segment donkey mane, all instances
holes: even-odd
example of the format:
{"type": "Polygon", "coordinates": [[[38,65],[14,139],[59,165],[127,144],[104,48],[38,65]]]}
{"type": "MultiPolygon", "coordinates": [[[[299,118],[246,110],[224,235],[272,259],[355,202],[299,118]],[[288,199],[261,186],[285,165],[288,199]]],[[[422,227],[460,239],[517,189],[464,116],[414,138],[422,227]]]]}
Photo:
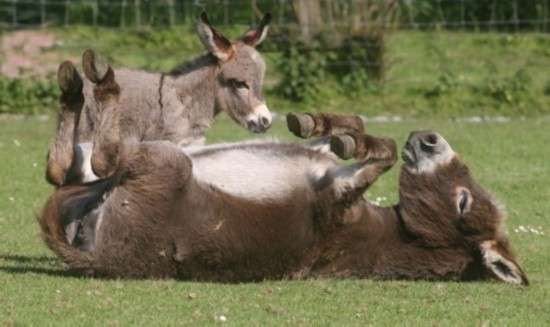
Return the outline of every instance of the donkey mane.
{"type": "Polygon", "coordinates": [[[179,76],[188,74],[193,71],[208,67],[216,66],[219,64],[219,60],[213,55],[209,53],[204,54],[189,60],[183,62],[172,69],[166,74],[173,77],[177,77],[179,76]]]}

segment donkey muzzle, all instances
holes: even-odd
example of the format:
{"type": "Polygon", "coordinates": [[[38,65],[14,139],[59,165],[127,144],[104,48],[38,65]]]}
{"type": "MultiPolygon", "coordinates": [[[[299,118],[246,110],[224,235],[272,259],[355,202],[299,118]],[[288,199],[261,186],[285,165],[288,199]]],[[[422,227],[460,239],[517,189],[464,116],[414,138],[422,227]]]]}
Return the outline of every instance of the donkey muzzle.
{"type": "Polygon", "coordinates": [[[255,133],[262,133],[266,131],[271,125],[272,121],[272,115],[271,113],[265,104],[261,104],[253,109],[251,114],[248,115],[246,119],[247,128],[251,131],[255,133]]]}

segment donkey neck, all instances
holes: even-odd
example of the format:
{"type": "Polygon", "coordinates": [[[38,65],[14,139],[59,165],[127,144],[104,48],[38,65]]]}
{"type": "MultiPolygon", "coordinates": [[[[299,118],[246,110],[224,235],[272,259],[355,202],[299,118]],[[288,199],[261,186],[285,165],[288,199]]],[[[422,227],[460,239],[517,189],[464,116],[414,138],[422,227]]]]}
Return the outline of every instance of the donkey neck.
{"type": "Polygon", "coordinates": [[[399,206],[381,207],[366,202],[362,205],[364,209],[359,220],[343,228],[327,239],[321,255],[313,270],[314,275],[330,275],[336,272],[343,275],[361,277],[376,277],[384,279],[430,279],[434,280],[453,279],[461,279],[464,272],[470,264],[462,249],[458,248],[423,248],[406,229],[400,216],[399,206]],[[338,252],[338,256],[333,255],[338,252]]]}
{"type": "Polygon", "coordinates": [[[379,241],[377,259],[372,271],[373,275],[384,278],[397,279],[419,279],[438,280],[461,279],[464,271],[471,262],[465,250],[459,247],[427,247],[424,241],[410,231],[403,216],[408,214],[397,205],[389,208],[381,208],[384,212],[386,228],[379,241]]]}
{"type": "Polygon", "coordinates": [[[217,59],[210,54],[205,54],[181,65],[172,70],[168,75],[172,78],[175,86],[180,97],[190,96],[199,100],[197,96],[209,95],[208,100],[211,100],[214,104],[215,93],[217,90],[218,84],[216,79],[219,71],[219,65],[217,59]]]}

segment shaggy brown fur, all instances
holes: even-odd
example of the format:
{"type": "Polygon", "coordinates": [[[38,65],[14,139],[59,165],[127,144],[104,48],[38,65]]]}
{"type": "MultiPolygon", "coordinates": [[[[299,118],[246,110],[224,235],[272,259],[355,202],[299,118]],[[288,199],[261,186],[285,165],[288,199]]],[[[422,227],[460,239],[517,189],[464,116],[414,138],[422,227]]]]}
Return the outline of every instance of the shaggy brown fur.
{"type": "MultiPolygon", "coordinates": [[[[378,207],[360,196],[380,175],[394,164],[397,157],[395,144],[392,140],[363,135],[369,145],[364,158],[350,166],[339,166],[324,154],[306,147],[270,143],[272,156],[284,156],[293,153],[293,161],[308,155],[313,163],[321,163],[321,158],[331,163],[322,177],[311,177],[311,182],[298,186],[284,197],[265,200],[237,197],[199,180],[194,176],[192,159],[170,142],[142,142],[121,140],[116,128],[107,128],[102,131],[107,135],[94,137],[94,162],[102,167],[102,160],[118,163],[113,173],[101,181],[86,185],[60,187],[49,199],[40,218],[42,233],[47,245],[72,268],[88,273],[113,277],[144,277],[223,281],[255,281],[265,279],[320,277],[368,277],[392,279],[463,280],[494,278],[512,283],[527,284],[527,278],[513,256],[502,228],[503,215],[490,195],[474,181],[466,167],[455,154],[451,161],[438,163],[433,171],[415,172],[412,159],[403,167],[400,179],[400,202],[393,207],[378,207]],[[85,213],[95,209],[100,211],[92,250],[83,251],[70,244],[65,231],[67,224],[79,219],[87,225],[85,213]]],[[[422,150],[439,142],[441,151],[452,151],[437,133],[412,133],[407,144],[414,148],[415,157],[434,161],[434,149],[422,150]]],[[[106,113],[117,109],[115,105],[98,97],[106,113]]],[[[112,76],[101,83],[114,83],[112,76]]],[[[237,151],[230,147],[222,151],[237,151]]]]}

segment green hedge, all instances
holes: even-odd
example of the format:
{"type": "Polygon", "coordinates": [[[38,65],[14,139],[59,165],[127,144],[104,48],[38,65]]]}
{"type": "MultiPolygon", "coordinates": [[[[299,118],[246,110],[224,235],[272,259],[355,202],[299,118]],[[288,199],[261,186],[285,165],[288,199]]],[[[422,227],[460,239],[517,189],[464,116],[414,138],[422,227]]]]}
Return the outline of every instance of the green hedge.
{"type": "Polygon", "coordinates": [[[57,85],[53,81],[33,79],[14,79],[0,76],[0,113],[7,113],[30,114],[43,113],[51,110],[57,106],[57,100],[59,95],[59,91],[57,85]]]}

